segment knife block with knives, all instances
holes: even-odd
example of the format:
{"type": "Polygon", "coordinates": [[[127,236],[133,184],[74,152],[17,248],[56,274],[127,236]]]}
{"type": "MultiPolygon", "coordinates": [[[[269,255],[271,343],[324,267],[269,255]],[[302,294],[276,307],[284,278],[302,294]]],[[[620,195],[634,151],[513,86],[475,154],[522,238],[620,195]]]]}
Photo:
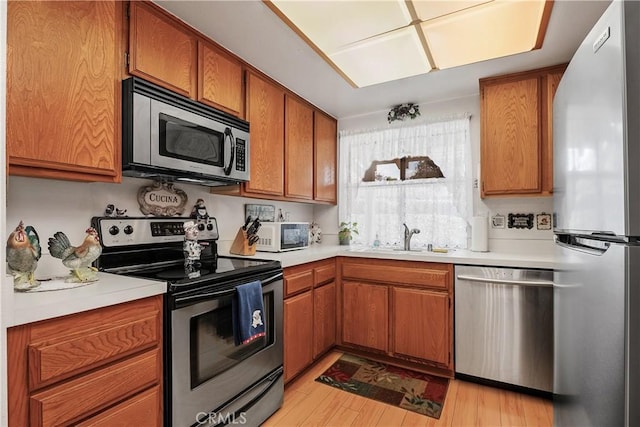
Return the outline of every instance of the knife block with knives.
{"type": "Polygon", "coordinates": [[[246,220],[245,224],[240,228],[229,251],[230,253],[238,255],[255,255],[256,251],[256,245],[259,239],[257,232],[260,227],[260,222],[257,218],[251,222],[251,215],[246,220]]]}

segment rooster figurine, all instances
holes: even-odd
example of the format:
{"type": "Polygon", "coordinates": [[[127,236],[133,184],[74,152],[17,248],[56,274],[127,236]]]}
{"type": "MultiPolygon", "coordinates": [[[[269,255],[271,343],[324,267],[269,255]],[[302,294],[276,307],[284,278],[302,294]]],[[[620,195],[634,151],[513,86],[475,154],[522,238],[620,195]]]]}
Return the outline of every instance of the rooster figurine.
{"type": "Polygon", "coordinates": [[[40,284],[34,276],[38,261],[41,256],[41,248],[38,235],[34,228],[31,226],[24,227],[22,220],[19,224],[9,236],[6,247],[6,252],[8,271],[14,276],[14,289],[23,291],[36,287],[40,284]]]}
{"type": "Polygon", "coordinates": [[[71,269],[71,275],[67,278],[66,282],[89,282],[97,280],[96,269],[90,264],[101,255],[102,249],[97,231],[91,227],[86,230],[87,235],[81,245],[76,247],[72,246],[67,236],[61,232],[56,232],[48,241],[48,247],[52,256],[62,260],[63,265],[71,269]]]}

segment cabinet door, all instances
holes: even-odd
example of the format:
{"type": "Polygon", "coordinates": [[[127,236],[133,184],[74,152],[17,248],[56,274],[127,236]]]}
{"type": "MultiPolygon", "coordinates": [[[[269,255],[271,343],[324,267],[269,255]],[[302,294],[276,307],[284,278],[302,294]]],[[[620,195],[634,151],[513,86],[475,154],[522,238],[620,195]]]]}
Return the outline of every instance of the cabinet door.
{"type": "Polygon", "coordinates": [[[542,147],[542,189],[544,194],[551,194],[553,191],[553,128],[552,124],[553,114],[553,99],[559,83],[563,75],[563,71],[558,71],[547,74],[545,80],[542,103],[543,107],[542,128],[545,136],[542,147]]]}
{"type": "Polygon", "coordinates": [[[375,285],[359,282],[343,281],[342,320],[342,341],[346,344],[352,344],[386,352],[388,347],[388,286],[375,285]]]}
{"type": "Polygon", "coordinates": [[[245,184],[245,192],[282,196],[284,192],[284,90],[274,85],[253,73],[247,72],[247,119],[250,123],[250,182],[245,184]]]}
{"type": "Polygon", "coordinates": [[[120,134],[120,71],[123,64],[121,40],[122,2],[92,2],[82,1],[60,2],[11,1],[7,5],[7,81],[6,136],[9,173],[18,175],[91,181],[119,182],[121,174],[120,155],[121,151],[120,134]]]}
{"type": "Polygon", "coordinates": [[[31,396],[29,400],[30,426],[49,426],[66,425],[99,411],[141,391],[155,384],[161,360],[161,351],[154,349],[113,365],[44,390],[31,396]]]}
{"type": "Polygon", "coordinates": [[[286,197],[309,200],[313,198],[313,168],[314,164],[313,153],[313,109],[290,95],[286,95],[285,122],[285,193],[286,197]]]}
{"type": "Polygon", "coordinates": [[[313,299],[312,292],[310,291],[294,297],[289,298],[284,301],[284,378],[285,382],[292,378],[313,362],[313,299]]]}
{"type": "Polygon", "coordinates": [[[392,332],[393,336],[392,351],[395,355],[421,359],[433,362],[444,367],[448,367],[450,360],[451,333],[449,321],[450,317],[449,298],[446,293],[404,288],[392,288],[392,332]]]}
{"type": "Polygon", "coordinates": [[[315,164],[314,193],[314,199],[335,204],[337,201],[337,124],[335,120],[315,110],[314,115],[314,142],[315,164]]]}
{"type": "Polygon", "coordinates": [[[314,359],[319,355],[329,349],[335,344],[336,336],[336,286],[334,281],[328,284],[314,289],[314,359]]]}
{"type": "Polygon", "coordinates": [[[156,386],[133,397],[81,423],[77,424],[77,427],[102,427],[125,426],[146,426],[150,427],[155,426],[159,427],[162,426],[162,415],[161,404],[162,398],[160,386],[156,386]]]}
{"type": "Polygon", "coordinates": [[[226,111],[237,116],[241,115],[242,109],[242,67],[241,63],[208,43],[199,40],[198,45],[198,101],[226,111]]]}
{"type": "Polygon", "coordinates": [[[195,98],[196,92],[196,64],[197,46],[195,36],[179,23],[161,10],[156,6],[144,2],[132,1],[130,5],[130,32],[129,49],[130,59],[129,70],[130,74],[141,77],[187,97],[195,98]]]}
{"type": "Polygon", "coordinates": [[[481,88],[482,104],[481,176],[482,188],[482,195],[515,194],[531,194],[541,192],[541,138],[539,117],[540,87],[540,77],[535,76],[529,78],[485,85],[481,88]]]}

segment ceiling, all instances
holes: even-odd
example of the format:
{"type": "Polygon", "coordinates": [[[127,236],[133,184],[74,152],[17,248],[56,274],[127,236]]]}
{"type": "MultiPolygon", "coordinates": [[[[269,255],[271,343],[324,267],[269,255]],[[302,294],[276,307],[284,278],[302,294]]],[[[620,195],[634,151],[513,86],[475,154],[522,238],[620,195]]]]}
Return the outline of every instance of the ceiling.
{"type": "MultiPolygon", "coordinates": [[[[462,66],[456,67],[360,88],[354,88],[260,0],[215,1],[189,0],[176,1],[156,0],[155,2],[252,65],[328,113],[339,119],[390,109],[394,105],[409,102],[423,104],[470,96],[477,95],[479,78],[526,70],[568,62],[580,43],[608,5],[610,0],[555,0],[542,49],[462,66]]],[[[487,30],[487,38],[492,36],[491,30],[487,30]]]]}
{"type": "Polygon", "coordinates": [[[312,1],[264,0],[265,4],[305,40],[354,87],[363,87],[427,73],[432,70],[440,70],[533,50],[542,46],[553,1],[539,0],[516,1],[508,0],[389,0],[373,2],[351,1],[312,1]],[[485,37],[487,28],[491,28],[492,39],[485,37]]]}

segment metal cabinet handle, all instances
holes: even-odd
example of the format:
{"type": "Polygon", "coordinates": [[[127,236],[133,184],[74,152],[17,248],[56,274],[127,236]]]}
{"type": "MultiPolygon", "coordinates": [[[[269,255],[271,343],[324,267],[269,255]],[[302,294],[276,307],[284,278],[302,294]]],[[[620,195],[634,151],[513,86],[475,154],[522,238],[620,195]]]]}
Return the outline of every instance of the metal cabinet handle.
{"type": "Polygon", "coordinates": [[[541,280],[524,280],[502,279],[487,278],[474,276],[462,275],[458,275],[456,279],[475,282],[479,282],[501,284],[505,284],[525,286],[542,287],[553,287],[553,281],[541,280]]]}

